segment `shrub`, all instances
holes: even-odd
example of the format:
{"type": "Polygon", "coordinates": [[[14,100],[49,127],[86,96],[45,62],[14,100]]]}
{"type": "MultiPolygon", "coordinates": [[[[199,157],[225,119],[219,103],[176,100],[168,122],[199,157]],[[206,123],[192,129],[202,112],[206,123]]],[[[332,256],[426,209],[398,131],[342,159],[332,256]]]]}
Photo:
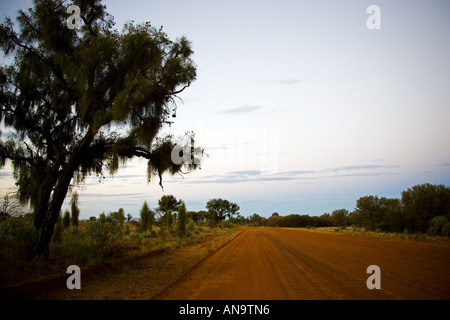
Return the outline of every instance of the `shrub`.
{"type": "Polygon", "coordinates": [[[142,239],[146,239],[151,238],[154,236],[152,232],[148,230],[140,234],[140,238],[142,239]]]}
{"type": "Polygon", "coordinates": [[[384,232],[388,232],[392,231],[392,228],[391,223],[385,221],[381,221],[383,222],[376,223],[376,230],[379,231],[384,232]]]}
{"type": "Polygon", "coordinates": [[[195,228],[195,224],[193,220],[191,219],[189,219],[186,227],[187,231],[191,233],[192,232],[193,232],[195,228]]]}
{"type": "Polygon", "coordinates": [[[97,259],[103,260],[107,257],[111,255],[118,246],[119,242],[122,238],[122,232],[119,221],[110,215],[101,214],[99,218],[95,221],[89,221],[87,228],[87,232],[88,236],[92,238],[95,242],[97,250],[97,259]]]}
{"type": "Polygon", "coordinates": [[[136,232],[130,232],[129,236],[130,240],[136,242],[136,243],[140,243],[140,233],[136,232]]]}
{"type": "Polygon", "coordinates": [[[450,235],[450,223],[448,223],[444,225],[441,231],[442,236],[445,236],[449,237],[450,235]]]}
{"type": "Polygon", "coordinates": [[[222,229],[227,228],[235,228],[236,226],[235,224],[228,220],[225,220],[221,221],[218,225],[218,227],[222,229]]]}
{"type": "Polygon", "coordinates": [[[32,247],[33,243],[36,238],[37,234],[33,224],[29,219],[24,218],[8,217],[0,222],[0,260],[10,263],[16,260],[21,260],[26,258],[32,247]]]}
{"type": "Polygon", "coordinates": [[[177,233],[178,237],[182,238],[186,236],[186,208],[184,202],[181,202],[181,203],[178,209],[177,229],[177,233]]]}
{"type": "Polygon", "coordinates": [[[152,229],[152,226],[154,218],[154,212],[150,210],[148,206],[146,201],[145,201],[141,209],[140,214],[140,220],[142,227],[142,229],[144,232],[152,229]]]}
{"type": "Polygon", "coordinates": [[[88,237],[87,233],[76,227],[72,226],[62,232],[61,243],[52,243],[50,249],[52,256],[61,262],[72,262],[76,264],[88,264],[88,263],[96,260],[96,256],[97,250],[96,245],[92,238],[88,237]]]}
{"type": "Polygon", "coordinates": [[[437,216],[430,220],[429,225],[428,233],[431,235],[439,235],[448,236],[450,233],[450,223],[446,217],[444,216],[437,216]]]}

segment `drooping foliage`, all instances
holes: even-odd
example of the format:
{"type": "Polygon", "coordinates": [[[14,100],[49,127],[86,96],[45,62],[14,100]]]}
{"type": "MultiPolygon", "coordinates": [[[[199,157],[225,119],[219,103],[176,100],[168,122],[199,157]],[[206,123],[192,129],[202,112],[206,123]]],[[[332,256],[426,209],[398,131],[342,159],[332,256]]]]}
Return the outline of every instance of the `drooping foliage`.
{"type": "Polygon", "coordinates": [[[193,53],[190,42],[184,37],[172,42],[161,28],[155,28],[149,23],[137,25],[133,23],[126,24],[121,32],[114,29],[113,19],[106,11],[106,7],[97,0],[73,1],[80,9],[82,24],[80,29],[68,29],[66,22],[69,16],[66,11],[69,4],[61,0],[35,0],[33,9],[18,12],[19,32],[8,17],[0,27],[0,45],[5,55],[15,58],[12,64],[0,66],[0,120],[8,131],[8,137],[0,139],[0,165],[4,167],[6,160],[11,160],[21,202],[30,204],[34,213],[34,224],[38,231],[35,253],[48,256],[48,245],[64,199],[71,186],[81,182],[89,175],[94,174],[101,176],[107,171],[114,175],[121,164],[135,157],[148,159],[148,179],[157,174],[162,187],[162,173],[167,172],[172,174],[195,169],[198,165],[194,163],[174,164],[171,160],[171,151],[177,142],[173,136],[159,136],[161,128],[171,122],[177,96],[196,79],[196,69],[191,57],[193,53]]]}

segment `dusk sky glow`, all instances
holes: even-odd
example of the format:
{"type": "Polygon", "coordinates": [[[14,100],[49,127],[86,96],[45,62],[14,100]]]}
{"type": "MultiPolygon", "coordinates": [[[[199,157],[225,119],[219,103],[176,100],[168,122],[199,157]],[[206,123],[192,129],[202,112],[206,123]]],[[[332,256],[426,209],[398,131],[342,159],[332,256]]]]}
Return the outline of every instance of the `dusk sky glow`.
{"type": "MultiPolygon", "coordinates": [[[[113,16],[119,32],[127,21],[138,23],[149,21],[157,28],[161,26],[172,40],[185,35],[192,43],[198,79],[180,95],[174,124],[163,131],[178,136],[191,129],[196,135],[196,142],[208,155],[202,162],[202,169],[183,176],[163,176],[164,191],[159,187],[157,176],[147,184],[145,160],[131,161],[113,177],[107,176],[100,183],[98,177],[90,177],[79,187],[81,219],[122,208],[136,218],[145,199],[153,209],[161,196],[170,194],[185,201],[188,210],[204,210],[208,199],[221,198],[237,203],[243,216],[255,214],[268,217],[273,213],[318,215],[342,208],[352,211],[358,198],[367,195],[374,195],[400,198],[402,191],[417,184],[426,183],[450,185],[450,23],[450,2],[446,0],[417,1],[357,0],[281,1],[198,1],[192,0],[136,1],[104,1],[109,13],[113,16]],[[370,30],[365,23],[370,16],[366,11],[371,4],[381,8],[381,29],[370,30]]],[[[16,17],[18,8],[25,10],[33,5],[31,1],[0,1],[0,17],[16,17]]],[[[15,183],[8,166],[0,171],[0,193],[9,190],[15,183]]],[[[63,209],[68,208],[69,196],[63,209]]]]}

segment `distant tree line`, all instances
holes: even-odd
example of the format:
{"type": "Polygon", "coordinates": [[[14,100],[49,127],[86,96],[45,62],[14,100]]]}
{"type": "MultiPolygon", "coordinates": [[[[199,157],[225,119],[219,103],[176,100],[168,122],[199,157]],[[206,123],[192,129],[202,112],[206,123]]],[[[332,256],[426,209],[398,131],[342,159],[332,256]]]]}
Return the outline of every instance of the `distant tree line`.
{"type": "MultiPolygon", "coordinates": [[[[78,227],[79,221],[78,195],[74,192],[70,204],[70,209],[59,215],[52,240],[52,249],[59,258],[76,256],[85,262],[93,258],[102,260],[111,255],[118,247],[123,236],[130,233],[130,226],[125,221],[135,224],[137,233],[140,238],[151,238],[163,233],[171,234],[180,238],[190,237],[195,225],[206,225],[212,227],[230,228],[236,225],[301,228],[316,227],[336,227],[343,228],[349,226],[363,228],[369,231],[416,233],[427,233],[434,235],[450,236],[450,188],[444,185],[421,184],[403,191],[401,199],[381,197],[374,195],[363,196],[356,201],[355,209],[351,212],[346,209],[339,209],[317,216],[294,214],[280,216],[276,211],[269,217],[263,217],[255,213],[248,217],[243,217],[239,212],[240,208],[237,204],[221,198],[208,200],[204,210],[196,211],[188,211],[184,202],[171,195],[162,196],[158,201],[158,206],[152,211],[145,201],[140,211],[140,221],[131,220],[131,213],[126,215],[124,209],[120,208],[117,212],[103,213],[97,218],[92,216],[82,229],[78,227]]],[[[32,215],[26,213],[13,196],[5,195],[0,204],[0,258],[9,261],[25,256],[30,249],[37,232],[32,223],[32,215]]]]}
{"type": "Polygon", "coordinates": [[[433,235],[450,235],[450,188],[444,185],[435,185],[427,183],[414,186],[402,192],[401,199],[381,197],[374,195],[365,196],[357,199],[355,210],[350,212],[346,209],[335,209],[331,214],[325,213],[320,216],[314,216],[294,214],[284,216],[274,213],[268,218],[262,217],[255,213],[246,220],[248,224],[256,226],[287,227],[329,227],[334,226],[341,227],[352,226],[364,228],[371,231],[418,233],[429,233],[433,235]]]}
{"type": "Polygon", "coordinates": [[[194,211],[187,211],[184,202],[176,199],[176,197],[172,195],[164,195],[158,201],[158,206],[155,210],[156,212],[149,210],[145,203],[143,209],[141,209],[141,223],[147,219],[143,217],[142,210],[151,212],[152,217],[151,219],[156,224],[163,227],[172,228],[175,224],[178,234],[182,237],[185,233],[185,225],[190,222],[197,224],[207,223],[212,226],[217,224],[227,219],[235,221],[245,221],[245,218],[239,215],[239,207],[237,204],[221,198],[209,200],[206,204],[206,210],[194,211]]]}
{"type": "MultiPolygon", "coordinates": [[[[262,217],[256,213],[248,217],[243,217],[239,212],[239,206],[235,203],[220,198],[209,200],[206,204],[206,210],[194,211],[187,211],[180,216],[179,208],[183,201],[178,201],[173,195],[163,196],[158,202],[157,212],[159,217],[153,213],[154,224],[170,227],[176,223],[178,228],[183,229],[183,225],[190,221],[196,224],[206,223],[212,225],[228,223],[239,225],[300,228],[305,227],[345,227],[350,226],[364,228],[369,231],[395,232],[402,233],[428,233],[434,235],[450,236],[450,188],[444,185],[435,185],[427,183],[416,185],[403,191],[401,199],[381,197],[374,195],[363,196],[356,201],[355,209],[351,212],[346,209],[337,209],[331,213],[325,213],[319,216],[311,216],[307,214],[291,214],[281,217],[276,211],[269,217],[262,217]],[[178,223],[182,216],[182,226],[178,223]]],[[[185,232],[181,231],[180,236],[185,232]]]]}

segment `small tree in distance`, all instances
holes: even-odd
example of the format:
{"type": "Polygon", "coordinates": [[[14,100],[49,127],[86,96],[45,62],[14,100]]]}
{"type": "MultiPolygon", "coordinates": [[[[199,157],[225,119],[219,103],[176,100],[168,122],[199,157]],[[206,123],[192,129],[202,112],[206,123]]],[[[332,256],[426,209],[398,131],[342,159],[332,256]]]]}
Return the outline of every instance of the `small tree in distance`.
{"type": "Polygon", "coordinates": [[[226,219],[224,218],[230,218],[237,214],[240,208],[236,203],[233,203],[223,199],[219,198],[220,199],[213,199],[208,201],[206,205],[208,212],[209,217],[215,221],[219,222],[226,219]]]}
{"type": "Polygon", "coordinates": [[[181,203],[178,208],[177,230],[177,233],[180,238],[182,238],[186,236],[186,207],[184,202],[181,202],[181,203]]]}
{"type": "Polygon", "coordinates": [[[68,229],[70,227],[70,223],[71,219],[69,210],[66,209],[64,213],[63,220],[62,219],[63,224],[63,228],[66,229],[68,229]]]}
{"type": "Polygon", "coordinates": [[[78,227],[79,221],[79,215],[80,211],[78,205],[78,195],[77,193],[73,193],[70,204],[71,206],[71,225],[75,227],[78,227]]]}
{"type": "Polygon", "coordinates": [[[168,227],[171,227],[173,220],[173,218],[172,213],[177,211],[178,208],[181,202],[177,200],[175,196],[171,195],[163,195],[158,202],[158,207],[157,211],[161,213],[161,219],[166,223],[168,227]]]}
{"type": "Polygon", "coordinates": [[[140,214],[140,220],[143,232],[145,232],[152,229],[154,214],[149,208],[146,201],[145,201],[141,209],[140,214]]]}

